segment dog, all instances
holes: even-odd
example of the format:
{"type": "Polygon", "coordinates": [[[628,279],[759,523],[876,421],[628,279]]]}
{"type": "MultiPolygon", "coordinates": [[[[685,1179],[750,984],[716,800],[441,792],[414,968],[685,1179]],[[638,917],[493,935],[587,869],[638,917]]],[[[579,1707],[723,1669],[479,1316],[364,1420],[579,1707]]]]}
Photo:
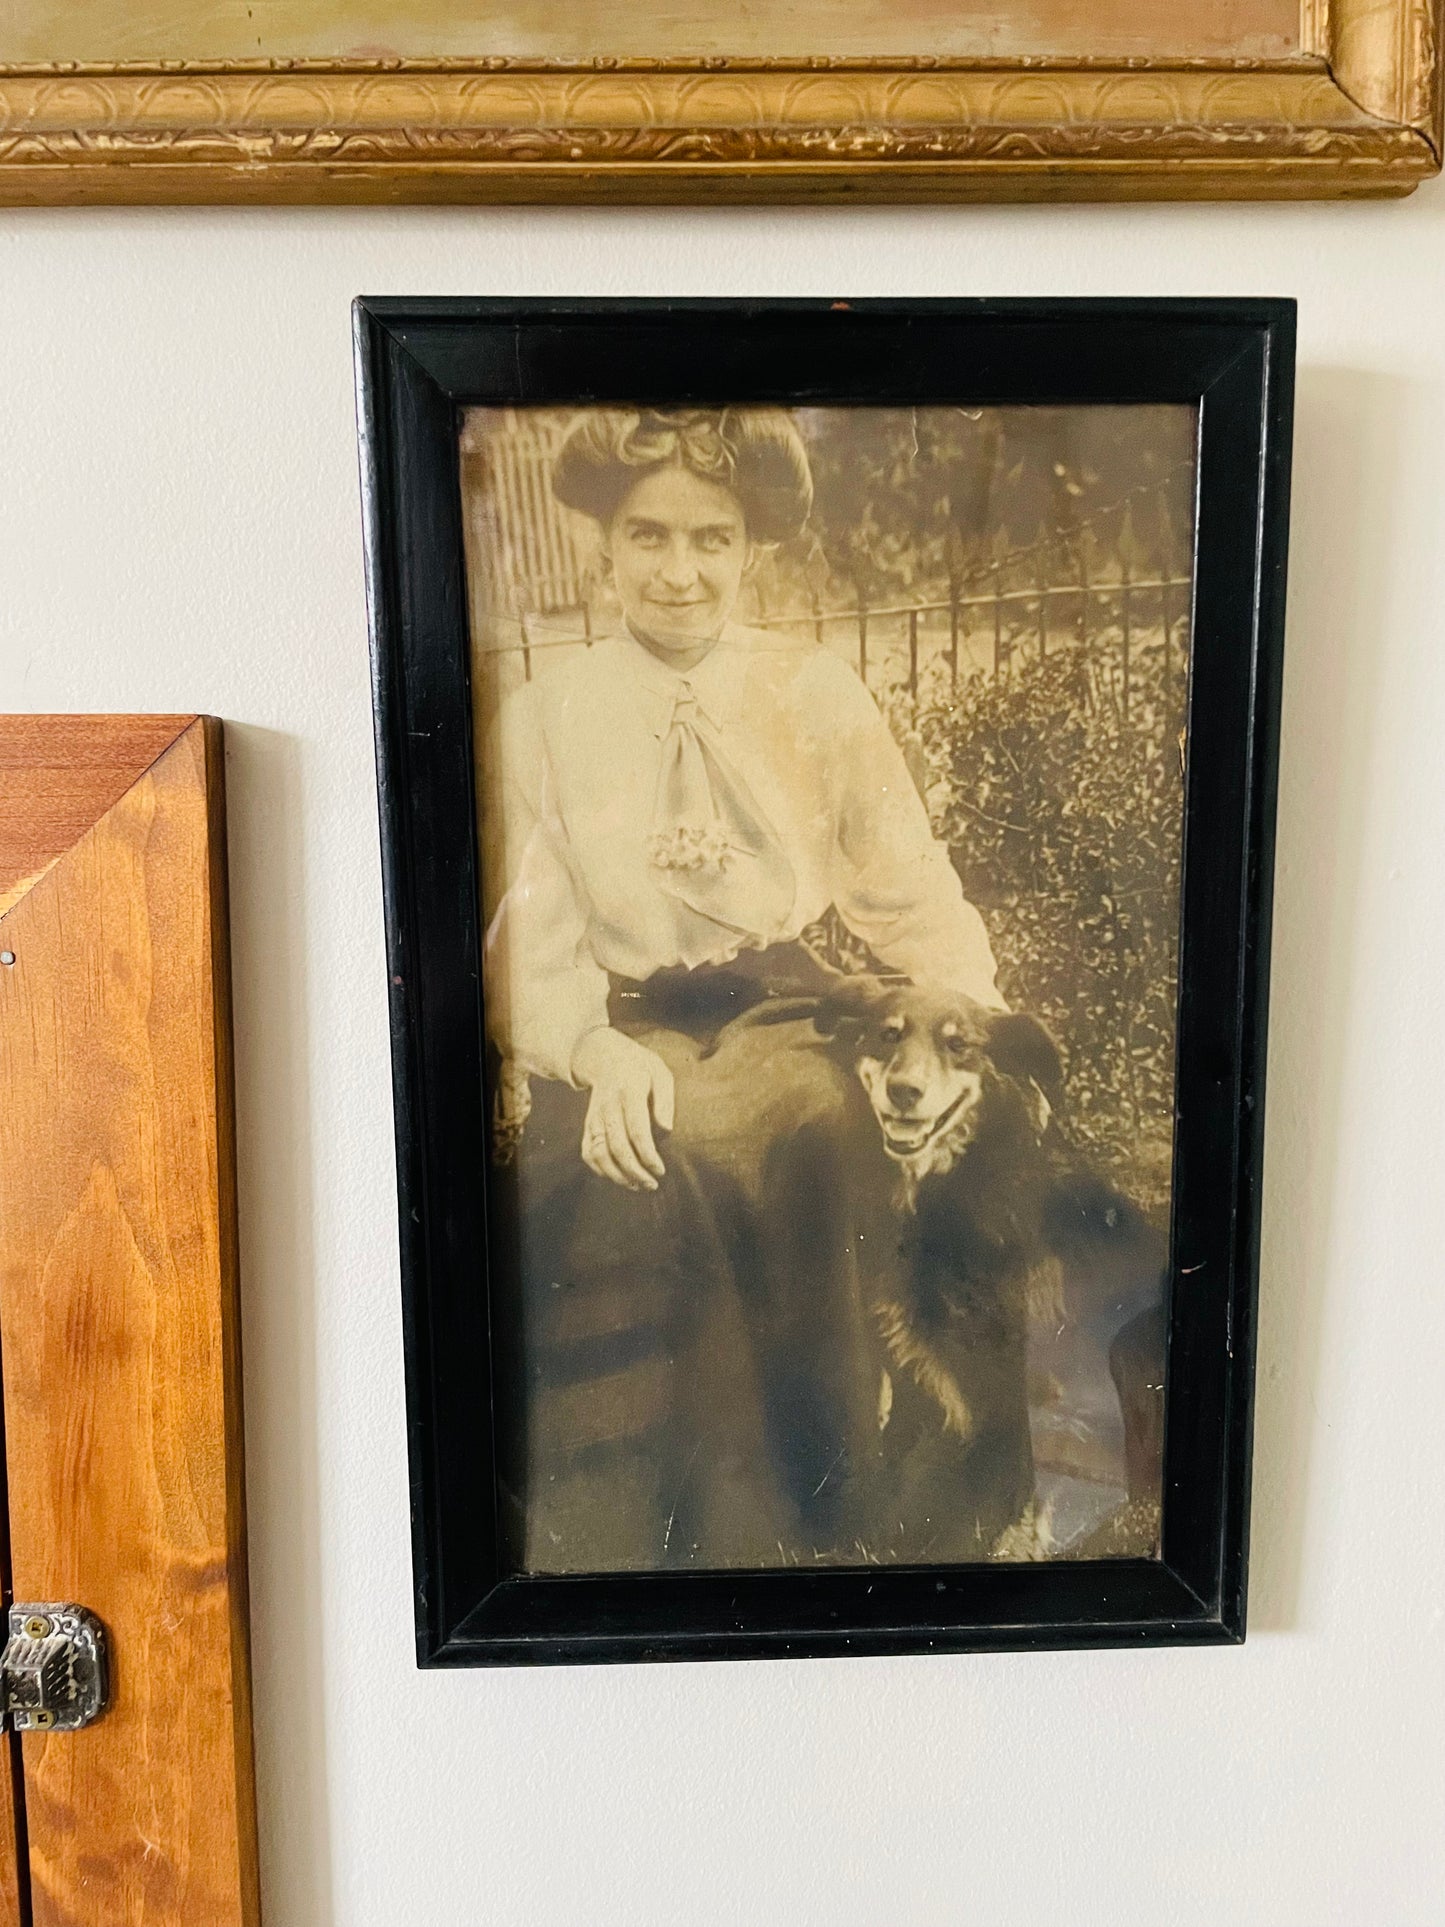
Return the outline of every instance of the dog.
{"type": "Polygon", "coordinates": [[[1041,1147],[1062,1094],[1063,1068],[1057,1045],[1042,1024],[1028,1014],[990,1011],[962,994],[861,975],[845,979],[819,1003],[813,1020],[820,1034],[842,1038],[873,1112],[886,1154],[900,1169],[899,1207],[915,1211],[921,1182],[950,1173],[988,1125],[990,1139],[1003,1133],[1017,1150],[1025,1136],[1041,1147]]]}
{"type": "Polygon", "coordinates": [[[1031,1015],[989,1011],[964,995],[858,975],[839,984],[820,1004],[813,1021],[857,1077],[893,1176],[894,1258],[876,1281],[871,1314],[891,1388],[889,1421],[878,1442],[907,1556],[980,1559],[1007,1545],[1016,1554],[1034,1510],[1035,1480],[1027,1388],[1029,1315],[1057,1280],[1041,1230],[1051,1171],[1050,1128],[1062,1101],[1063,1067],[1056,1044],[1031,1015]]]}
{"type": "MultiPolygon", "coordinates": [[[[864,974],[841,978],[815,999],[765,1006],[737,1021],[778,1022],[810,1012],[814,1027],[856,1079],[876,1141],[891,1173],[891,1219],[871,1266],[869,1318],[881,1355],[876,1458],[878,1515],[890,1522],[892,1557],[969,1559],[1030,1556],[1035,1484],[1028,1392],[1028,1334],[1031,1320],[1045,1315],[1116,1327],[1160,1286],[1164,1242],[1131,1203],[1092,1172],[1061,1127],[1065,1101],[1062,1053],[1044,1025],[1027,1013],[992,1011],[960,993],[864,974]],[[1086,1304],[1064,1307],[1065,1279],[1091,1281],[1086,1304]]],[[[1119,1386],[1126,1429],[1155,1423],[1155,1414],[1119,1386]]],[[[1138,1373],[1156,1388],[1163,1372],[1152,1357],[1138,1361],[1138,1373]]],[[[1132,1474],[1141,1458],[1136,1441],[1126,1440],[1132,1474]]]]}

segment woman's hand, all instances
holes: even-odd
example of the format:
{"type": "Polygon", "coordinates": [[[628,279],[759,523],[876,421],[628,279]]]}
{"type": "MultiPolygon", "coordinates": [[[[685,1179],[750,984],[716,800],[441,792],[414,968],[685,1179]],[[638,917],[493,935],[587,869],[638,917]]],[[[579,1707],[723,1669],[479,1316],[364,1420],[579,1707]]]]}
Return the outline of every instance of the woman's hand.
{"type": "Polygon", "coordinates": [[[674,1117],[674,1079],[663,1058],[618,1030],[602,1026],[586,1034],[573,1051],[572,1070],[575,1082],[591,1091],[582,1140],[582,1160],[595,1173],[626,1189],[655,1191],[665,1169],[654,1142],[653,1126],[670,1131],[674,1117]]]}

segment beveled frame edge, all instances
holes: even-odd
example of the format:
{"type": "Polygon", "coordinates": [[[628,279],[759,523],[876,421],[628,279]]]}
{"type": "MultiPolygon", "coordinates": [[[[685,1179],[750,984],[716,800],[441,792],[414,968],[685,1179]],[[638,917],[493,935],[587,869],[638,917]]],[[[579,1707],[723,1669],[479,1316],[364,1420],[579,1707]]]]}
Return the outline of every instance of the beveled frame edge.
{"type": "MultiPolygon", "coordinates": [[[[205,712],[27,712],[0,714],[0,769],[20,790],[63,767],[74,781],[70,832],[33,874],[18,876],[12,849],[0,832],[0,941],[8,919],[49,872],[65,862],[156,768],[191,739],[204,795],[205,914],[201,924],[205,989],[195,1019],[210,1030],[211,1074],[210,1091],[196,1094],[199,1127],[214,1134],[215,1216],[224,1471],[229,1711],[236,1792],[237,1916],[250,1927],[260,1926],[259,1838],[256,1793],[254,1683],[241,1306],[234,1010],[224,721],[205,712]]],[[[9,1600],[11,1571],[3,1389],[0,1383],[0,1574],[9,1600]]],[[[25,1792],[18,1734],[11,1734],[21,1845],[25,1845],[25,1792]]],[[[115,1148],[97,1139],[95,1158],[107,1165],[115,1148]]],[[[24,1920],[30,1920],[29,1871],[26,1864],[24,1920]]]]}
{"type": "MultiPolygon", "coordinates": [[[[1272,861],[1288,523],[1295,303],[1279,300],[734,302],[391,299],[357,301],[354,322],[392,1022],[418,1664],[424,1667],[1222,1643],[1244,1639],[1272,861]],[[1173,332],[1187,390],[1225,424],[1201,442],[1200,533],[1216,560],[1196,580],[1196,633],[1239,637],[1191,687],[1180,1030],[1180,1108],[1189,1100],[1191,1154],[1178,1165],[1171,1247],[1174,1276],[1198,1275],[1187,1301],[1171,1306],[1164,1538],[1161,1560],[1035,1565],[523,1578],[501,1572],[482,1526],[491,1511],[493,1397],[479,1418],[476,1384],[491,1374],[488,1312],[465,1246],[487,1230],[470,1157],[482,1143],[478,909],[473,903],[476,853],[459,478],[453,448],[458,410],[478,398],[477,372],[485,363],[488,399],[533,386],[523,334],[529,321],[555,324],[623,321],[666,313],[746,319],[750,339],[769,315],[828,317],[829,328],[882,319],[1082,323],[1117,361],[1117,328],[1131,321],[1173,332]],[[466,1364],[460,1437],[455,1389],[459,1326],[481,1362],[466,1364]],[[462,835],[437,833],[447,807],[466,798],[462,835]],[[448,1543],[443,1514],[472,1523],[472,1543],[448,1543]],[[490,346],[467,342],[476,323],[491,325],[490,346]]],[[[606,393],[628,376],[609,351],[606,393]]]]}
{"type": "Polygon", "coordinates": [[[1440,170],[1442,153],[1442,0],[1302,0],[1302,53],[1280,61],[1109,61],[761,60],[537,62],[528,60],[195,62],[0,66],[0,204],[290,202],[474,202],[910,201],[1380,197],[1405,194],[1440,170]]]}

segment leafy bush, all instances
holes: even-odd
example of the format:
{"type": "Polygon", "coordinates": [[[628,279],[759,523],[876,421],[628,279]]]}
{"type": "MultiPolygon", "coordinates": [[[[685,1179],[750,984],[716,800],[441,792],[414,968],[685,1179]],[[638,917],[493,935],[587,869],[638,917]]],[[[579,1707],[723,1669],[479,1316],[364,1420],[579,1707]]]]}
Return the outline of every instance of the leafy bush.
{"type": "Polygon", "coordinates": [[[1091,1146],[1146,1205],[1168,1198],[1181,851],[1185,662],[1177,644],[1156,633],[1137,639],[1126,658],[1120,639],[1092,640],[1020,665],[1005,678],[972,677],[954,694],[923,702],[917,718],[930,766],[929,801],[936,831],[949,846],[966,892],[990,924],[1005,997],[1049,1021],[1066,1050],[1070,1132],[1091,1146]]]}

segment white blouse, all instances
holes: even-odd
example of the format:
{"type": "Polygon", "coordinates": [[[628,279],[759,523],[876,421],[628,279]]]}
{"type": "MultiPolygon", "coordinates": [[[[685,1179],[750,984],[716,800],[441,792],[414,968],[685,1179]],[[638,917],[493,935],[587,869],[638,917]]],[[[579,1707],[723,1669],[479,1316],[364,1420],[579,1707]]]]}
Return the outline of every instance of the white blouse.
{"type": "Polygon", "coordinates": [[[690,694],[703,723],[747,785],[793,868],[792,906],[741,936],[720,928],[705,960],[724,963],[744,949],[792,940],[830,906],[891,970],[961,991],[996,1008],[995,965],[983,919],[966,900],[945,848],[935,838],[903,756],[866,688],[850,668],[822,649],[798,647],[756,631],[730,627],[701,662],[680,676],[629,636],[605,638],[527,684],[504,703],[483,770],[484,810],[499,809],[501,825],[483,824],[503,871],[486,892],[496,905],[486,931],[484,967],[490,1030],[503,1055],[528,1072],[570,1082],[573,1050],[585,1033],[607,1022],[608,974],[643,980],[661,968],[697,961],[696,922],[662,884],[650,858],[663,747],[680,696],[690,694]]]}

